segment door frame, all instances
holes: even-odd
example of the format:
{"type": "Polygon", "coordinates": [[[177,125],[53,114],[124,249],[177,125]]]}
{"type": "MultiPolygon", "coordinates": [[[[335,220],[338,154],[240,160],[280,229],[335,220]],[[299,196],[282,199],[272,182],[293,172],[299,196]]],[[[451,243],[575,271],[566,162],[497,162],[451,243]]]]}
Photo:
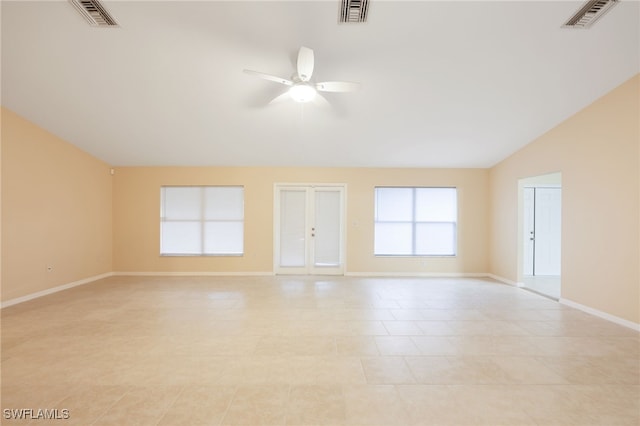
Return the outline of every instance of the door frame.
{"type": "Polygon", "coordinates": [[[274,183],[274,208],[273,227],[274,231],[273,238],[273,270],[275,275],[344,275],[346,270],[346,215],[347,185],[343,183],[274,183]],[[307,190],[306,211],[306,221],[307,232],[312,232],[309,222],[313,217],[312,209],[315,201],[311,195],[314,188],[332,188],[339,189],[342,194],[340,210],[340,265],[336,268],[328,267],[327,268],[313,266],[312,245],[307,241],[305,245],[305,258],[307,266],[298,268],[283,268],[279,266],[280,244],[280,189],[303,189],[307,190]]]}
{"type": "MultiPolygon", "coordinates": [[[[525,287],[524,280],[524,247],[525,243],[524,236],[524,188],[527,187],[554,187],[562,190],[562,172],[557,172],[524,178],[518,179],[518,218],[517,241],[517,286],[521,287],[525,287]]],[[[562,245],[562,231],[561,233],[561,247],[562,245]]],[[[562,218],[563,213],[561,213],[561,224],[562,218]]],[[[561,263],[562,265],[562,256],[561,263]]]]}

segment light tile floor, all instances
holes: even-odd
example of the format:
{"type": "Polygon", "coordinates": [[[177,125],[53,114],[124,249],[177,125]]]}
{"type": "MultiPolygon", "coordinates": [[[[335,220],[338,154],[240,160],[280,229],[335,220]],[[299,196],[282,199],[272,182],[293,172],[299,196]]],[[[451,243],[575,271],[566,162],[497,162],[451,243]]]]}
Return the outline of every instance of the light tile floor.
{"type": "Polygon", "coordinates": [[[525,288],[550,297],[556,300],[559,300],[561,296],[561,276],[523,276],[523,283],[525,288]]]}
{"type": "Polygon", "coordinates": [[[2,310],[2,424],[109,425],[621,425],[640,425],[640,338],[637,332],[577,311],[530,292],[486,280],[449,279],[294,277],[191,277],[185,278],[113,277],[2,310]],[[69,409],[69,420],[6,420],[6,409],[69,409]]]}

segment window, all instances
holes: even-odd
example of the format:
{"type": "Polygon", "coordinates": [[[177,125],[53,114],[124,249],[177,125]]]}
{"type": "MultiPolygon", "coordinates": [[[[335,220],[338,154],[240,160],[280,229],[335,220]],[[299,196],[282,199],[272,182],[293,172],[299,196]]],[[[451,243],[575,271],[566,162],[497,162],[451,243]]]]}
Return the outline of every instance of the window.
{"type": "Polygon", "coordinates": [[[374,255],[423,256],[456,256],[457,224],[457,188],[424,188],[392,187],[376,187],[375,192],[375,232],[374,255]]]}
{"type": "Polygon", "coordinates": [[[244,205],[244,187],[232,186],[192,186],[186,187],[168,186],[161,188],[161,240],[160,249],[161,255],[243,255],[244,205]]]}

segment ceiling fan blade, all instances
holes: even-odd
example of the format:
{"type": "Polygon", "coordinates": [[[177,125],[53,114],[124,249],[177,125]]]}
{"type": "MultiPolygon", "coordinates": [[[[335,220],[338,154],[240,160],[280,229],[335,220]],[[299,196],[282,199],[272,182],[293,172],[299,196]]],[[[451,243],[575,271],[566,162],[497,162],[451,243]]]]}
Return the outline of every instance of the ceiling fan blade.
{"type": "Polygon", "coordinates": [[[344,82],[335,81],[331,82],[323,82],[315,84],[318,91],[331,92],[351,92],[356,91],[360,89],[360,83],[350,82],[344,82]]]}
{"type": "Polygon", "coordinates": [[[247,69],[242,70],[247,74],[256,76],[263,79],[279,83],[290,86],[293,85],[293,82],[289,80],[279,77],[247,69]]]}
{"type": "Polygon", "coordinates": [[[298,76],[301,81],[309,81],[313,73],[314,67],[314,53],[312,49],[303,46],[299,50],[297,62],[297,70],[298,76]]]}

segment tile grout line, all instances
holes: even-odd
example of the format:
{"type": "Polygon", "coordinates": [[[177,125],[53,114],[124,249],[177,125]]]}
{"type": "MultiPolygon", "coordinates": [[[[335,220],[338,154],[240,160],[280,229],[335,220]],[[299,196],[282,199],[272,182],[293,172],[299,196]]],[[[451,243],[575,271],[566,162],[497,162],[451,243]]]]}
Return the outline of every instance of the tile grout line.
{"type": "Polygon", "coordinates": [[[231,406],[235,400],[240,388],[240,385],[236,385],[238,386],[234,386],[234,392],[232,397],[226,407],[218,423],[218,425],[223,425],[227,415],[231,406]]]}
{"type": "Polygon", "coordinates": [[[155,426],[159,426],[164,418],[185,390],[186,389],[186,385],[182,385],[179,392],[177,392],[174,398],[167,406],[159,417],[157,422],[155,426]]]}
{"type": "Polygon", "coordinates": [[[131,391],[134,386],[128,385],[130,386],[126,386],[126,391],[110,405],[106,408],[102,414],[97,416],[97,418],[90,424],[92,425],[96,425],[105,415],[131,391]]]}

